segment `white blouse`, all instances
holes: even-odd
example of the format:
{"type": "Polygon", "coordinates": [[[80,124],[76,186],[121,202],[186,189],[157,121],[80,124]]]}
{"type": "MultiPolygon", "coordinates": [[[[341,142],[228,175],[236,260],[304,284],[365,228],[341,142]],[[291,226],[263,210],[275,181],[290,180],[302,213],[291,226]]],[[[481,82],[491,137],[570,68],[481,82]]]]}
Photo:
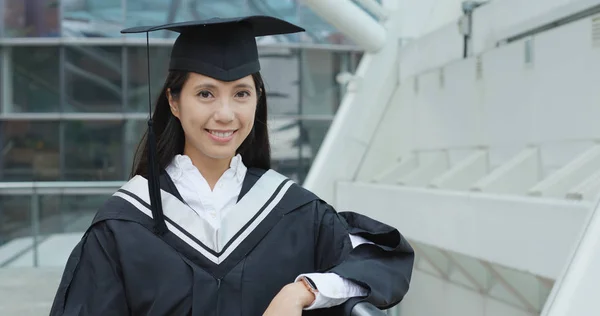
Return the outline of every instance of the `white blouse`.
{"type": "MultiPolygon", "coordinates": [[[[231,161],[230,166],[218,180],[212,191],[206,180],[192,163],[191,159],[184,155],[177,155],[166,169],[182,198],[197,214],[209,222],[213,227],[218,229],[221,224],[221,218],[236,204],[248,169],[243,163],[239,153],[231,161]]],[[[315,301],[306,310],[332,307],[343,303],[351,297],[366,296],[368,292],[362,287],[333,273],[311,273],[298,276],[297,280],[302,276],[307,276],[316,284],[318,291],[315,301]]],[[[351,240],[354,247],[367,241],[357,236],[350,235],[351,240]]]]}

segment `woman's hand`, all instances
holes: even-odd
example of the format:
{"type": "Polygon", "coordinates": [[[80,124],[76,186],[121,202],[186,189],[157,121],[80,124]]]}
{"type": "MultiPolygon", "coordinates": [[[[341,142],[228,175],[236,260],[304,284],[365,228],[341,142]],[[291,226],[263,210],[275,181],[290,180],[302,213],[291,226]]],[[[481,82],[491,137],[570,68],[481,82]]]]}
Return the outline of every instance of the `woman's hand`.
{"type": "Polygon", "coordinates": [[[263,315],[264,316],[278,316],[282,315],[291,316],[301,316],[304,307],[311,305],[315,298],[314,294],[305,287],[301,280],[297,282],[285,285],[282,289],[274,298],[263,315]]]}

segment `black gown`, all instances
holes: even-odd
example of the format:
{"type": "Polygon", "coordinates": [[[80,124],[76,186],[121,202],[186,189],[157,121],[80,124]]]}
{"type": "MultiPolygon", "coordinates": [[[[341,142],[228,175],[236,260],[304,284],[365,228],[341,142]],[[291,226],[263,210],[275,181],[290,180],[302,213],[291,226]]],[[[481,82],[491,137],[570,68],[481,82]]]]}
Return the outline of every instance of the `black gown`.
{"type": "Polygon", "coordinates": [[[250,168],[247,172],[238,202],[224,217],[219,231],[213,228],[185,204],[168,175],[161,174],[163,210],[169,231],[163,235],[155,235],[150,210],[147,181],[139,176],[133,178],[109,199],[99,210],[91,225],[68,259],[51,311],[50,315],[161,315],[202,315],[213,316],[262,315],[281,288],[303,273],[333,272],[369,289],[368,297],[354,298],[339,306],[303,312],[303,315],[347,315],[356,303],[365,300],[384,310],[400,302],[408,290],[413,267],[414,253],[410,245],[396,229],[356,213],[336,211],[312,193],[275,172],[250,168]],[[348,234],[358,235],[372,242],[353,248],[348,234]]]}

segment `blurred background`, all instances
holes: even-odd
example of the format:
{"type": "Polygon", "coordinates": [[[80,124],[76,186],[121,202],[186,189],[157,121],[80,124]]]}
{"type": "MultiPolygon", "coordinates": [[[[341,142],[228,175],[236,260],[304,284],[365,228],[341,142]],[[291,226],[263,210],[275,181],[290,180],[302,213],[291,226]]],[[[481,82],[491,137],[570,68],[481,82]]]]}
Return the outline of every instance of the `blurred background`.
{"type": "Polygon", "coordinates": [[[600,216],[596,208],[600,183],[600,0],[501,0],[479,1],[439,0],[0,0],[0,315],[47,315],[63,265],[100,205],[129,177],[134,152],[147,124],[148,84],[155,97],[164,82],[174,32],[153,32],[150,39],[151,79],[148,83],[145,34],[121,36],[122,28],[208,18],[248,15],[272,15],[307,28],[306,33],[258,38],[260,61],[268,90],[273,168],[309,188],[340,210],[351,209],[397,226],[415,248],[417,256],[411,289],[405,300],[388,315],[491,315],[495,316],[548,315],[600,315],[600,307],[591,294],[600,292],[600,216]]]}

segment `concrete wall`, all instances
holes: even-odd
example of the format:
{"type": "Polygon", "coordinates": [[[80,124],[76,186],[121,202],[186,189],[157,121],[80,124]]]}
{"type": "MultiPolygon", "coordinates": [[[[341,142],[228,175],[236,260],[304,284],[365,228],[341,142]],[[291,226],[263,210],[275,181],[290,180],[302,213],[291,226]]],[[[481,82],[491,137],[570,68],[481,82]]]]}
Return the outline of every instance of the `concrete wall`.
{"type": "MultiPolygon", "coordinates": [[[[600,138],[600,125],[596,122],[600,114],[600,57],[600,44],[592,42],[592,18],[588,17],[553,30],[482,53],[480,57],[463,59],[430,69],[415,76],[404,76],[402,68],[400,85],[386,111],[385,115],[362,166],[366,170],[358,173],[365,176],[389,167],[389,161],[399,157],[381,157],[387,155],[399,155],[411,149],[423,151],[448,148],[457,150],[479,146],[489,146],[492,167],[498,165],[528,145],[535,144],[540,146],[544,174],[548,174],[572,159],[600,138]],[[530,50],[530,57],[526,57],[528,46],[530,50]]],[[[408,64],[411,60],[402,60],[401,64],[408,64]]]]}
{"type": "Polygon", "coordinates": [[[420,315],[437,316],[531,316],[535,315],[509,305],[455,284],[452,284],[441,279],[420,271],[414,271],[410,290],[404,300],[399,307],[401,316],[416,316],[420,315]]]}

